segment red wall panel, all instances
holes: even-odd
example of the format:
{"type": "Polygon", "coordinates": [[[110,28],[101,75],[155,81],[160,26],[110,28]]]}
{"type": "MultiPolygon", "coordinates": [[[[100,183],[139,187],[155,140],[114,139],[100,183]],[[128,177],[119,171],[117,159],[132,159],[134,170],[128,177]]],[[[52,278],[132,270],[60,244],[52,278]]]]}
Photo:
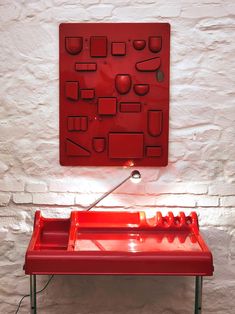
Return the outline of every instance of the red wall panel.
{"type": "Polygon", "coordinates": [[[121,166],[125,165],[146,166],[166,166],[168,161],[169,96],[169,63],[170,41],[170,25],[165,23],[68,23],[60,25],[60,161],[62,165],[83,166],[121,166]]]}

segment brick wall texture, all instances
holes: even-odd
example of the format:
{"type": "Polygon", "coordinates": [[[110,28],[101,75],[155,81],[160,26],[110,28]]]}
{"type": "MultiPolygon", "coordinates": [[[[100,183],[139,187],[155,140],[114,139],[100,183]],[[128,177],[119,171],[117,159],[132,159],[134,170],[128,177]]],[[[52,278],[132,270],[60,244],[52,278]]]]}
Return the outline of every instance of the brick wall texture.
{"type": "MultiPolygon", "coordinates": [[[[130,173],[128,169],[115,168],[61,167],[58,161],[58,27],[60,22],[119,21],[148,22],[170,22],[172,27],[171,48],[171,85],[169,166],[165,168],[151,168],[141,169],[143,177],[142,183],[135,185],[129,182],[115,193],[99,204],[98,209],[109,210],[145,210],[150,217],[157,210],[178,212],[185,209],[186,214],[193,210],[199,214],[201,230],[214,255],[215,275],[204,280],[203,313],[224,314],[235,314],[235,160],[234,130],[235,114],[235,69],[232,63],[235,52],[234,32],[235,28],[235,3],[231,0],[86,0],[0,0],[0,7],[0,70],[0,273],[0,313],[14,313],[20,297],[29,291],[29,280],[23,273],[24,254],[30,238],[35,210],[40,209],[46,216],[68,216],[71,209],[80,209],[93,201],[105,191],[130,173]]],[[[192,277],[118,277],[56,276],[46,291],[38,296],[39,313],[116,314],[188,314],[193,313],[194,282],[192,277]]],[[[24,299],[20,313],[29,313],[29,299],[24,299]]],[[[38,280],[38,289],[44,285],[49,277],[41,276],[38,280]]]]}

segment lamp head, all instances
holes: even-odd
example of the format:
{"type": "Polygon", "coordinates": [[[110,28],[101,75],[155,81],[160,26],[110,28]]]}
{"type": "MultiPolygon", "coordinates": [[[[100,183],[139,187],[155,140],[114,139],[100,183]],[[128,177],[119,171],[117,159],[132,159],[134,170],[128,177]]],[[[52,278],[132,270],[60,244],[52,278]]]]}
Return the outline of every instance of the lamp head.
{"type": "Polygon", "coordinates": [[[141,180],[141,175],[139,171],[137,170],[133,170],[131,173],[131,181],[134,183],[139,183],[141,180]]]}

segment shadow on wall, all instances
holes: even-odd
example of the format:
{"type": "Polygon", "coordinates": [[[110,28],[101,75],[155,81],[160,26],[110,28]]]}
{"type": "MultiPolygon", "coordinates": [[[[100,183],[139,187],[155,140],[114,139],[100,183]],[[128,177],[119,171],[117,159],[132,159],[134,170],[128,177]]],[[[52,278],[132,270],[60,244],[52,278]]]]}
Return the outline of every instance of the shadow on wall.
{"type": "MultiPolygon", "coordinates": [[[[107,313],[129,313],[136,314],[140,313],[169,314],[192,314],[194,306],[194,277],[175,277],[131,276],[67,276],[61,275],[54,277],[47,291],[38,297],[39,312],[48,313],[84,314],[107,313]]],[[[45,277],[38,276],[38,288],[43,286],[40,281],[45,282],[45,277]]]]}

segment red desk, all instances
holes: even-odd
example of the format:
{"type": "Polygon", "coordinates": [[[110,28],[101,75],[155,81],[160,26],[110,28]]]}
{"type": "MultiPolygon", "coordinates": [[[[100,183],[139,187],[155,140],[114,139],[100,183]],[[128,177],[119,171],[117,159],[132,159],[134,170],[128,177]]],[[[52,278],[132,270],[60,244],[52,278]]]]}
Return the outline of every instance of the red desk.
{"type": "Polygon", "coordinates": [[[164,218],[159,211],[154,218],[147,219],[144,212],[92,212],[76,211],[72,212],[70,218],[65,219],[55,218],[44,218],[38,210],[35,215],[34,231],[26,254],[25,267],[25,272],[31,276],[31,298],[32,302],[31,309],[32,313],[36,313],[36,275],[43,274],[85,274],[148,275],[163,275],[196,276],[196,282],[195,313],[201,313],[201,300],[202,276],[211,276],[213,272],[212,255],[201,236],[199,231],[197,215],[193,212],[188,217],[182,212],[176,217],[170,212],[164,218]]]}

